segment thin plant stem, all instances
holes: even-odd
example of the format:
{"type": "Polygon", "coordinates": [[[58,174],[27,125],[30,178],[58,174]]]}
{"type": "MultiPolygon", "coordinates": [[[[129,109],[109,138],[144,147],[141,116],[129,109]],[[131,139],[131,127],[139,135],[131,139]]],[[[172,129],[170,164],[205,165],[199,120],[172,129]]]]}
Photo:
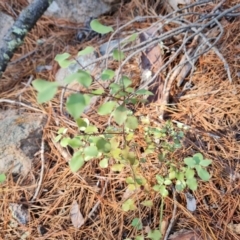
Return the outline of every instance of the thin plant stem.
{"type": "Polygon", "coordinates": [[[164,198],[162,195],[161,201],[160,210],[160,214],[159,227],[160,235],[160,239],[162,239],[162,231],[161,233],[162,226],[163,212],[164,202],[164,198]]]}

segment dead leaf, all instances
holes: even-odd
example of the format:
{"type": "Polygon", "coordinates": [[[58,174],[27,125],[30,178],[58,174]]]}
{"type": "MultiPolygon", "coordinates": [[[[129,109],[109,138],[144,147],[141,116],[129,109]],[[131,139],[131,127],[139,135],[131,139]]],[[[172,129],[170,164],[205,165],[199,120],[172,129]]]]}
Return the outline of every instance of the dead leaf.
{"type": "Polygon", "coordinates": [[[132,190],[128,188],[127,188],[123,195],[122,200],[124,201],[131,197],[132,195],[140,191],[139,188],[134,190],[132,190]]]}
{"type": "Polygon", "coordinates": [[[190,231],[186,230],[182,229],[184,230],[181,230],[177,232],[176,232],[167,239],[171,240],[203,240],[197,232],[190,231]]]}
{"type": "Polygon", "coordinates": [[[168,0],[168,4],[172,7],[174,11],[179,9],[178,7],[179,3],[181,5],[186,5],[191,3],[191,0],[168,0]]]}
{"type": "Polygon", "coordinates": [[[17,220],[20,224],[24,224],[24,225],[28,223],[30,218],[29,215],[29,211],[27,207],[23,204],[10,203],[9,208],[11,211],[13,218],[17,220]]]}
{"type": "Polygon", "coordinates": [[[234,224],[230,223],[229,225],[228,223],[228,226],[234,233],[239,234],[240,234],[240,223],[236,224],[234,224]]]}
{"type": "Polygon", "coordinates": [[[168,221],[167,220],[163,220],[161,224],[161,234],[164,235],[165,235],[167,229],[168,223],[168,221]]]}
{"type": "Polygon", "coordinates": [[[81,214],[78,203],[74,200],[70,211],[70,215],[72,223],[75,228],[79,228],[83,225],[85,221],[82,214],[81,214]]]}

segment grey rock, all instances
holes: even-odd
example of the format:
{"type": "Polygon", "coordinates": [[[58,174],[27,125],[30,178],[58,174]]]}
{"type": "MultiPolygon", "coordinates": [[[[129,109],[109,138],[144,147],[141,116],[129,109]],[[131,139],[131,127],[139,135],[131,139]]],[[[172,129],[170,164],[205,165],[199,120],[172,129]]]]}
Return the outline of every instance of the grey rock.
{"type": "Polygon", "coordinates": [[[42,129],[47,119],[43,115],[31,113],[24,113],[20,115],[17,114],[18,111],[8,110],[6,111],[0,111],[0,169],[0,173],[6,173],[10,171],[11,173],[20,174],[24,176],[31,170],[32,161],[36,152],[40,150],[41,144],[42,133],[42,129]]]}
{"type": "Polygon", "coordinates": [[[47,11],[46,14],[52,16],[60,18],[65,18],[72,21],[79,23],[83,23],[89,20],[89,18],[96,18],[103,14],[107,13],[107,12],[111,11],[113,2],[118,2],[120,1],[92,0],[67,0],[69,1],[63,0],[55,0],[50,6],[47,11]]]}

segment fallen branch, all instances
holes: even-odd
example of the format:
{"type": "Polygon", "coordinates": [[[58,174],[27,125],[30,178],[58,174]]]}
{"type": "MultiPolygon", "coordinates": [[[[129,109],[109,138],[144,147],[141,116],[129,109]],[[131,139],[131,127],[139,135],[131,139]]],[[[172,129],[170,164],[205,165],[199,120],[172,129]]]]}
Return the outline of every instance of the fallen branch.
{"type": "Polygon", "coordinates": [[[36,23],[43,14],[47,9],[49,7],[53,0],[34,0],[27,8],[23,10],[16,21],[5,36],[4,35],[3,42],[3,46],[1,46],[0,53],[0,77],[1,79],[2,75],[6,69],[9,62],[13,56],[14,53],[21,44],[22,44],[25,37],[30,30],[34,27],[36,23]]]}
{"type": "Polygon", "coordinates": [[[173,227],[175,221],[177,206],[176,193],[176,191],[173,186],[173,203],[174,205],[173,210],[172,217],[169,224],[168,228],[164,237],[164,240],[167,240],[170,233],[173,227]]]}

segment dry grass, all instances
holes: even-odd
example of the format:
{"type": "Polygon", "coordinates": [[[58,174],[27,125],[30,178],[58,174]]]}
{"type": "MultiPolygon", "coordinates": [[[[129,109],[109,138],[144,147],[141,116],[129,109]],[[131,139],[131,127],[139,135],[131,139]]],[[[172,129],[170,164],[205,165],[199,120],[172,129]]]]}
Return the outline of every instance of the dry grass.
{"type": "MultiPolygon", "coordinates": [[[[33,170],[29,176],[14,182],[10,174],[0,190],[0,236],[4,239],[18,239],[26,231],[30,232],[30,239],[122,239],[135,236],[136,232],[131,225],[132,218],[140,216],[143,220],[143,226],[148,226],[152,229],[158,228],[159,220],[159,208],[161,200],[156,193],[143,190],[137,192],[133,197],[138,201],[149,199],[153,199],[154,206],[150,209],[140,205],[138,210],[125,213],[121,208],[126,187],[125,179],[130,173],[129,169],[119,174],[114,173],[107,169],[101,169],[98,165],[98,161],[89,161],[76,175],[71,172],[66,161],[59,150],[53,142],[52,133],[56,133],[60,126],[68,127],[71,134],[76,134],[76,128],[73,122],[65,116],[59,116],[59,100],[57,96],[52,103],[41,106],[36,102],[36,92],[29,86],[22,95],[22,101],[42,110],[48,117],[48,122],[44,131],[44,138],[49,147],[45,149],[45,161],[43,182],[37,199],[34,203],[29,202],[36,189],[41,167],[40,157],[36,157],[33,170]],[[31,220],[27,226],[10,227],[11,214],[9,210],[9,203],[22,201],[29,203],[31,220]],[[99,200],[99,207],[80,229],[75,229],[71,222],[69,213],[71,205],[74,200],[78,201],[83,217],[87,216],[99,200]],[[48,231],[43,237],[36,231],[39,225],[44,225],[48,231]]],[[[226,73],[220,60],[211,52],[202,56],[198,64],[192,80],[194,87],[177,99],[181,90],[174,86],[171,94],[176,103],[173,107],[168,107],[168,118],[191,126],[191,130],[187,133],[183,149],[177,151],[173,156],[183,162],[183,158],[196,152],[202,152],[204,156],[213,160],[213,164],[210,169],[212,176],[210,182],[200,182],[198,190],[193,194],[197,200],[197,212],[191,213],[187,210],[184,194],[177,194],[178,208],[173,232],[182,229],[197,229],[201,232],[202,238],[234,240],[240,237],[226,226],[230,223],[240,223],[240,180],[230,178],[231,174],[238,174],[240,167],[239,161],[240,157],[239,139],[240,129],[240,82],[239,78],[240,60],[240,35],[239,31],[240,23],[239,19],[225,25],[225,35],[218,46],[231,67],[233,81],[231,85],[226,79],[226,73]]],[[[78,50],[90,43],[68,45],[75,34],[74,29],[58,27],[57,25],[76,26],[64,20],[54,20],[48,17],[42,17],[35,28],[28,35],[23,45],[14,56],[13,62],[36,48],[36,41],[40,38],[46,39],[45,44],[32,55],[23,59],[15,64],[9,66],[1,81],[1,97],[16,100],[16,97],[23,87],[22,83],[27,81],[30,75],[46,79],[53,80],[58,67],[53,60],[56,54],[68,51],[71,54],[76,54],[78,50]],[[53,70],[40,73],[36,73],[35,68],[39,65],[53,65],[53,70]]],[[[131,5],[121,10],[120,21],[130,21],[135,10],[141,15],[146,15],[145,8],[147,1],[140,5],[138,1],[132,1],[131,5]]],[[[155,166],[158,166],[153,157],[144,164],[143,174],[152,184],[156,173],[162,171],[155,166]]],[[[164,220],[169,222],[172,216],[173,202],[171,195],[165,199],[164,220]]],[[[153,104],[152,107],[139,109],[139,114],[149,114],[153,118],[157,118],[157,113],[153,104]]],[[[101,127],[106,119],[100,119],[93,110],[89,116],[90,121],[101,127]]],[[[18,11],[25,5],[27,1],[13,1],[18,11]]],[[[137,66],[133,63],[123,70],[137,73],[137,66]]],[[[108,24],[116,24],[115,16],[101,19],[108,24]]],[[[0,1],[0,7],[12,14],[5,1],[0,1]]],[[[136,138],[141,146],[141,133],[136,138]]],[[[13,108],[14,106],[5,104],[2,108],[13,108]]],[[[94,40],[90,44],[98,46],[94,40]]],[[[144,27],[136,23],[137,28],[144,27]]]]}

